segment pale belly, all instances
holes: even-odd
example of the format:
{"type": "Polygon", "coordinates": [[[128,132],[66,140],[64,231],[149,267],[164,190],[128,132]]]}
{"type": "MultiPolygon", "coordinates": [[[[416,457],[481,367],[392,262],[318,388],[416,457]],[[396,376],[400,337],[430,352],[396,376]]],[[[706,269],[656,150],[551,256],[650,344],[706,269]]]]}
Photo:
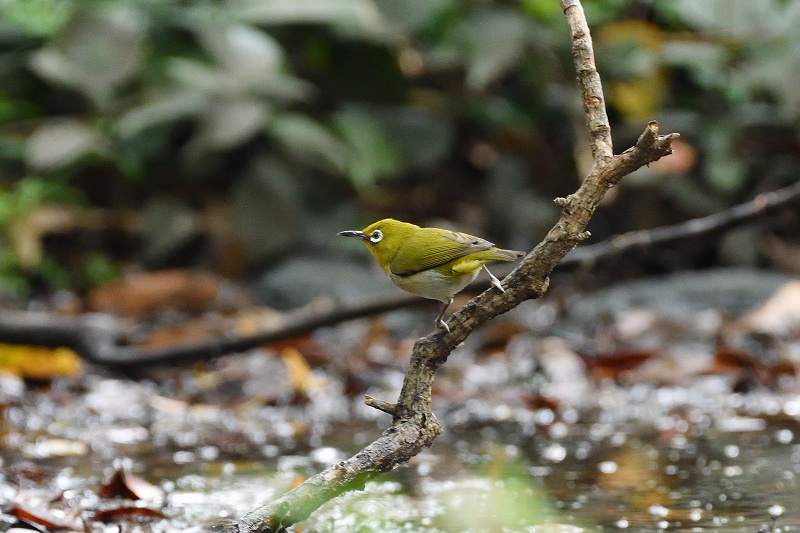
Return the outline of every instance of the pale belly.
{"type": "Polygon", "coordinates": [[[398,276],[389,272],[388,276],[395,285],[408,292],[427,298],[441,301],[445,303],[450,302],[454,294],[462,290],[477,277],[480,269],[447,277],[434,270],[427,270],[408,276],[398,276]]]}

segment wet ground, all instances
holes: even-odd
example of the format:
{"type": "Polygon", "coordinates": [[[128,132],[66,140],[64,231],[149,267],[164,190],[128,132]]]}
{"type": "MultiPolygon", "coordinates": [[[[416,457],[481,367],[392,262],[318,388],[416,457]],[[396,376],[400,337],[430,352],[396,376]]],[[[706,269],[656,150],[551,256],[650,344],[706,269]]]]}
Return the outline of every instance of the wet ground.
{"type": "MultiPolygon", "coordinates": [[[[721,305],[662,309],[629,302],[609,314],[607,305],[586,328],[586,317],[561,322],[549,304],[526,305],[476,334],[453,354],[436,381],[434,409],[445,429],[434,445],[406,465],[357,491],[328,503],[294,531],[337,532],[505,532],[597,530],[608,531],[800,531],[800,385],[796,376],[773,361],[775,343],[748,359],[719,349],[724,335],[739,340],[744,326],[731,329],[721,305]]],[[[396,397],[413,337],[402,334],[410,327],[425,328],[427,315],[402,311],[380,319],[359,321],[321,331],[297,344],[259,349],[188,369],[150,369],[138,376],[123,376],[88,367],[78,376],[35,385],[10,376],[0,379],[2,461],[0,529],[31,524],[15,510],[20,507],[53,520],[42,531],[208,531],[219,519],[243,515],[374,439],[389,422],[388,416],[361,405],[363,393],[389,400],[396,397]],[[140,499],[100,495],[109,478],[122,469],[141,482],[140,499]],[[104,521],[98,511],[126,506],[159,511],[160,516],[129,513],[104,521]],[[297,378],[297,353],[313,364],[303,379],[297,378]]],[[[796,341],[786,342],[779,358],[793,362],[796,341]]]]}

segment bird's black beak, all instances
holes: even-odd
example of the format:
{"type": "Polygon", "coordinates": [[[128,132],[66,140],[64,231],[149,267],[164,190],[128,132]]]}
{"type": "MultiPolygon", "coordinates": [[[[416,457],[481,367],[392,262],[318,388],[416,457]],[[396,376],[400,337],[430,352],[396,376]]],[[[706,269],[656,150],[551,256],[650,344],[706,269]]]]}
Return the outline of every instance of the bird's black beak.
{"type": "Polygon", "coordinates": [[[345,230],[347,231],[342,231],[336,234],[339,236],[351,237],[358,238],[362,240],[366,241],[367,239],[366,235],[361,231],[353,230],[345,230]]]}

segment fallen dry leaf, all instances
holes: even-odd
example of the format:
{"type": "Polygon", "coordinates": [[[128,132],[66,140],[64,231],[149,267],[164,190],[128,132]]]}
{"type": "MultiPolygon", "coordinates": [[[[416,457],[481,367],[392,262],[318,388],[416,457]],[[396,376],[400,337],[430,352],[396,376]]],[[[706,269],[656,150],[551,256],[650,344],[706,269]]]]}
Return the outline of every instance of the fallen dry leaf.
{"type": "Polygon", "coordinates": [[[73,376],[80,370],[80,359],[76,353],[66,348],[51,348],[17,345],[0,344],[0,371],[16,375],[27,379],[40,380],[47,380],[60,376],[73,376]]]}
{"type": "Polygon", "coordinates": [[[589,374],[596,379],[609,379],[618,380],[621,374],[636,368],[652,358],[656,355],[652,351],[638,350],[632,350],[630,351],[620,351],[608,354],[600,354],[584,358],[589,374]]]}
{"type": "Polygon", "coordinates": [[[792,280],[785,284],[763,304],[748,313],[740,319],[739,325],[748,331],[769,334],[782,337],[800,333],[800,281],[792,280]]]}
{"type": "Polygon", "coordinates": [[[741,381],[750,379],[764,386],[772,386],[781,375],[796,376],[798,370],[794,362],[786,360],[780,360],[776,362],[764,362],[752,353],[739,350],[722,345],[717,348],[717,352],[711,365],[709,371],[716,374],[729,374],[741,381]]]}
{"type": "Polygon", "coordinates": [[[164,519],[169,517],[160,511],[142,507],[128,506],[111,509],[95,511],[94,519],[105,523],[119,522],[132,520],[138,522],[164,519]]]}
{"type": "Polygon", "coordinates": [[[61,512],[57,513],[47,509],[39,509],[33,510],[18,504],[14,504],[6,513],[20,520],[32,523],[43,527],[50,531],[77,531],[83,528],[77,517],[70,517],[61,512]]]}
{"type": "Polygon", "coordinates": [[[319,379],[313,375],[310,365],[299,351],[294,348],[288,347],[281,350],[280,355],[288,371],[293,390],[297,393],[307,395],[308,393],[321,387],[321,383],[319,379]]]}
{"type": "Polygon", "coordinates": [[[216,302],[223,285],[223,279],[208,272],[194,272],[183,269],[172,269],[155,272],[140,272],[127,274],[123,278],[97,288],[89,294],[88,298],[90,310],[110,313],[126,317],[141,318],[163,310],[174,309],[195,313],[208,309],[216,302]]]}
{"type": "Polygon", "coordinates": [[[58,204],[45,204],[39,206],[21,218],[12,220],[8,231],[10,239],[20,265],[26,269],[32,268],[40,262],[44,253],[43,238],[48,233],[64,231],[78,225],[82,215],[79,210],[69,206],[58,204]]]}
{"type": "Polygon", "coordinates": [[[235,327],[237,334],[244,336],[251,335],[264,331],[277,329],[285,324],[284,314],[271,308],[261,307],[249,309],[238,314],[235,319],[235,327]]]}
{"type": "MultiPolygon", "coordinates": [[[[668,347],[653,353],[653,356],[630,368],[620,371],[616,378],[622,384],[651,383],[663,386],[677,386],[699,376],[708,374],[713,360],[712,348],[709,346],[706,350],[694,345],[685,346],[678,344],[674,344],[668,347]]],[[[635,357],[630,362],[635,363],[635,357]]],[[[646,351],[641,355],[647,355],[646,351]]]]}
{"type": "Polygon", "coordinates": [[[105,498],[121,498],[125,499],[153,501],[163,497],[163,491],[140,477],[126,472],[124,469],[117,469],[114,473],[97,492],[98,496],[105,498]]]}

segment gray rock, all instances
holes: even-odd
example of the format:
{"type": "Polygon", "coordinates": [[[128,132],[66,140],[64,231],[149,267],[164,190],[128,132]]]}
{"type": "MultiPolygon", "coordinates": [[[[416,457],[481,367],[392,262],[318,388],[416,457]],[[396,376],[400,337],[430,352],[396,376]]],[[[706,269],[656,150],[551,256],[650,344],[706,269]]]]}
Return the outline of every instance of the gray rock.
{"type": "Polygon", "coordinates": [[[399,294],[400,290],[393,286],[377,266],[361,264],[347,261],[305,257],[290,258],[264,274],[253,287],[253,295],[259,303],[278,309],[290,309],[304,305],[319,297],[328,297],[339,303],[351,303],[399,294]]]}
{"type": "Polygon", "coordinates": [[[666,276],[646,278],[621,284],[576,298],[568,313],[572,319],[591,321],[605,314],[614,314],[635,307],[648,307],[664,312],[685,312],[713,308],[735,314],[739,314],[765,300],[791,278],[780,273],[760,270],[729,268],[676,273],[666,276]]]}

